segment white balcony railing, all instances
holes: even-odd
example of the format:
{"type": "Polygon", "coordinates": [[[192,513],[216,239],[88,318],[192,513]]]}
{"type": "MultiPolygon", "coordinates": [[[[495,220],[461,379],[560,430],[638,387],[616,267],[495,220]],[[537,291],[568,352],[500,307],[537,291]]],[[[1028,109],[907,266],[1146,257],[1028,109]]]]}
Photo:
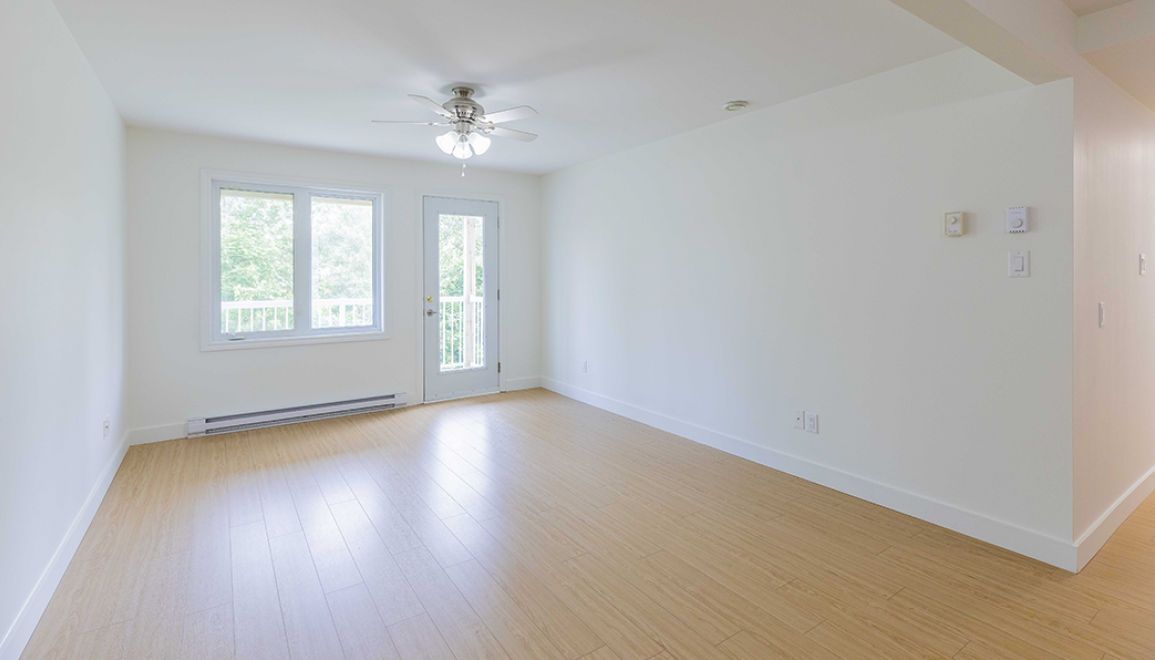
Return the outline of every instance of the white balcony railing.
{"type": "MultiPolygon", "coordinates": [[[[294,327],[294,305],[292,300],[273,301],[221,301],[222,331],[235,333],[284,330],[294,327]]],[[[312,328],[332,328],[366,326],[374,324],[372,298],[358,299],[321,299],[312,301],[312,328]]]]}
{"type": "Polygon", "coordinates": [[[441,297],[440,302],[440,325],[441,371],[451,371],[484,366],[484,298],[473,297],[467,302],[464,297],[441,297]]]}
{"type": "MultiPolygon", "coordinates": [[[[441,371],[449,371],[480,367],[485,365],[484,334],[484,298],[473,297],[467,302],[464,297],[442,297],[440,303],[440,337],[441,371]]],[[[292,300],[267,301],[225,301],[221,302],[222,331],[236,333],[285,330],[294,328],[294,308],[292,300]]],[[[373,299],[361,299],[328,299],[312,301],[312,328],[334,328],[373,325],[373,299]]]]}

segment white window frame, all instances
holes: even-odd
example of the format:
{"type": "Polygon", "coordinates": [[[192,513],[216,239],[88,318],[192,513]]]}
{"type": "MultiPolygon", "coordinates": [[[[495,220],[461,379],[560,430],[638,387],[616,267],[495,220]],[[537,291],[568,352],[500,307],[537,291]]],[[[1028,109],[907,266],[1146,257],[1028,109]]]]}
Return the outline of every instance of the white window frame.
{"type": "Polygon", "coordinates": [[[358,185],[339,184],[248,174],[205,170],[201,172],[202,204],[202,261],[201,276],[202,320],[201,351],[212,351],[386,339],[390,338],[386,299],[385,263],[388,253],[389,190],[358,185]],[[259,192],[294,194],[294,254],[294,318],[298,320],[293,330],[264,331],[225,335],[221,330],[220,213],[220,188],[237,188],[259,192]],[[312,328],[311,208],[313,196],[371,200],[373,204],[373,286],[374,320],[373,325],[348,328],[312,328]]]}

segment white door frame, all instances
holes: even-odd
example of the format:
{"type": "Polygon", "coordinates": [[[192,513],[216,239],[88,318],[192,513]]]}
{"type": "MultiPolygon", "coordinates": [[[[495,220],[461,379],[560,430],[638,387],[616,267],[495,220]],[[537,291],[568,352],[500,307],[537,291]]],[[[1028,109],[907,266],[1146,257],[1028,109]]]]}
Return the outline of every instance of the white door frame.
{"type": "MultiPolygon", "coordinates": [[[[417,261],[418,295],[416,299],[418,349],[417,361],[419,390],[422,402],[433,402],[486,394],[505,390],[505,376],[500,366],[501,346],[500,280],[502,267],[503,224],[502,219],[505,202],[504,196],[496,195],[442,191],[426,191],[418,190],[416,196],[416,213],[418,224],[416,235],[417,247],[421,256],[417,261]],[[496,355],[493,361],[487,359],[487,369],[497,369],[497,386],[479,391],[472,390],[434,398],[427,398],[426,352],[427,348],[426,318],[426,290],[425,201],[428,196],[464,202],[482,202],[496,204],[496,219],[497,231],[492,234],[495,238],[492,244],[486,239],[486,251],[495,251],[496,274],[487,269],[486,280],[487,314],[492,314],[496,338],[491,347],[496,355]],[[491,288],[493,292],[492,299],[488,299],[491,288]]],[[[487,333],[487,346],[493,338],[487,333]]]]}

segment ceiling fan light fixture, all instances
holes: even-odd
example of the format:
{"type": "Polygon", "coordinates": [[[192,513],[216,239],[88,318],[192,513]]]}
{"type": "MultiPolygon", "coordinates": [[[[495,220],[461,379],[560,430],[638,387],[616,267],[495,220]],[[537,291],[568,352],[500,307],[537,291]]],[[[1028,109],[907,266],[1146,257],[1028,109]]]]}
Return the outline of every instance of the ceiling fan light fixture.
{"type": "Polygon", "coordinates": [[[473,150],[474,154],[479,156],[485,153],[488,149],[491,143],[491,139],[479,133],[471,133],[468,137],[468,141],[473,150]]]}
{"type": "Polygon", "coordinates": [[[463,160],[470,158],[474,154],[467,140],[462,136],[463,139],[453,148],[452,155],[457,158],[463,160]]]}
{"type": "Polygon", "coordinates": [[[456,131],[452,130],[437,137],[436,140],[437,145],[445,154],[452,154],[458,142],[456,131]]]}

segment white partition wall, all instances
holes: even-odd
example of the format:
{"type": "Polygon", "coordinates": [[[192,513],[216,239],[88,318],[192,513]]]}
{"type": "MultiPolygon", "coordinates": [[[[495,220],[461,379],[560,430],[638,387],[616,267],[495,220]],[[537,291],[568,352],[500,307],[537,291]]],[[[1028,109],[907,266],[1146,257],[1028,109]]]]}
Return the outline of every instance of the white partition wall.
{"type": "Polygon", "coordinates": [[[0,298],[4,308],[0,331],[0,515],[0,659],[18,657],[68,564],[122,457],[123,326],[124,132],[122,121],[50,0],[6,0],[0,4],[0,251],[0,298]]]}
{"type": "Polygon", "coordinates": [[[968,49],[548,175],[544,182],[545,378],[548,387],[1060,565],[1071,560],[1072,437],[1073,83],[1069,80],[1031,87],[968,49]],[[1005,209],[1030,205],[1035,226],[1025,235],[1004,233],[1005,209]],[[1008,279],[1007,256],[1011,250],[1031,250],[1031,278],[1008,279]],[[944,213],[966,211],[968,230],[960,239],[943,236],[944,213]],[[793,428],[797,410],[819,413],[818,435],[793,428]]]}

